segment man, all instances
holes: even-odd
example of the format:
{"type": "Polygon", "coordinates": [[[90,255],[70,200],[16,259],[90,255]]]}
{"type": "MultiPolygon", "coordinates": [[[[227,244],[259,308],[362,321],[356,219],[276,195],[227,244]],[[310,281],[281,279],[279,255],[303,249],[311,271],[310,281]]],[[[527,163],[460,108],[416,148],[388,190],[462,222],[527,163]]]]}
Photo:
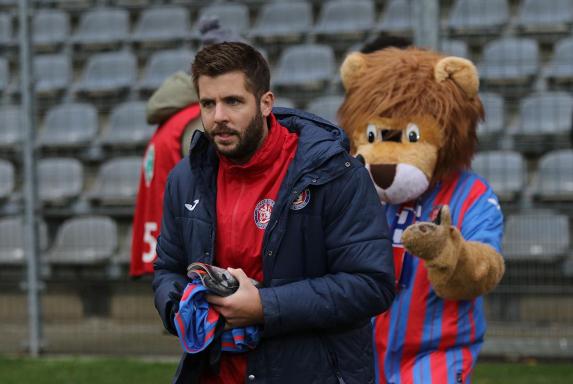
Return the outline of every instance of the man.
{"type": "Polygon", "coordinates": [[[193,80],[199,99],[204,133],[197,131],[193,137],[189,157],[182,160],[170,174],[166,190],[161,234],[158,240],[154,280],[155,304],[168,331],[175,333],[173,319],[178,308],[176,285],[187,285],[186,266],[193,262],[204,262],[228,269],[240,282],[239,290],[227,297],[207,296],[207,300],[226,320],[226,328],[260,326],[263,338],[256,348],[247,353],[222,353],[218,370],[208,350],[195,354],[183,354],[174,383],[242,383],[246,381],[264,383],[373,383],[372,332],[370,318],[388,308],[394,296],[393,264],[384,213],[365,168],[348,154],[347,141],[341,129],[316,116],[284,108],[272,109],[274,96],[270,89],[269,65],[258,52],[247,44],[235,42],[211,45],[198,52],[192,67],[193,80]],[[264,287],[257,289],[247,277],[261,281],[264,287]]]}
{"type": "MultiPolygon", "coordinates": [[[[190,139],[195,129],[202,129],[199,117],[198,99],[193,87],[191,76],[181,70],[166,79],[150,98],[147,104],[147,123],[157,124],[158,128],[147,146],[140,174],[141,174],[134,214],[131,248],[130,276],[136,277],[153,272],[153,266],[156,256],[157,237],[159,233],[162,214],[163,195],[169,171],[189,152],[190,139]]],[[[201,34],[201,45],[206,45],[228,41],[244,41],[240,36],[221,26],[217,17],[207,17],[199,20],[199,30],[201,34]]]]}

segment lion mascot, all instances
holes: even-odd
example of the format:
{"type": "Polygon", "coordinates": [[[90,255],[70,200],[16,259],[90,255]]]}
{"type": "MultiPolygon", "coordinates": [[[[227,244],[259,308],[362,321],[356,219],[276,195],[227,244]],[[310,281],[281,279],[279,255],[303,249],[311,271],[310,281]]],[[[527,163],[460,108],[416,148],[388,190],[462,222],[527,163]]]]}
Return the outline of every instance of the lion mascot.
{"type": "Polygon", "coordinates": [[[469,60],[456,57],[446,57],[434,52],[413,48],[404,49],[389,48],[368,54],[351,53],[341,65],[341,75],[346,94],[338,113],[339,121],[351,140],[352,151],[365,162],[381,200],[385,205],[393,242],[397,296],[390,310],[374,319],[377,383],[468,383],[486,332],[482,295],[492,290],[500,281],[504,272],[504,263],[500,251],[503,228],[503,219],[497,197],[484,179],[468,170],[477,144],[476,128],[484,113],[478,94],[479,82],[476,68],[469,60]]]}

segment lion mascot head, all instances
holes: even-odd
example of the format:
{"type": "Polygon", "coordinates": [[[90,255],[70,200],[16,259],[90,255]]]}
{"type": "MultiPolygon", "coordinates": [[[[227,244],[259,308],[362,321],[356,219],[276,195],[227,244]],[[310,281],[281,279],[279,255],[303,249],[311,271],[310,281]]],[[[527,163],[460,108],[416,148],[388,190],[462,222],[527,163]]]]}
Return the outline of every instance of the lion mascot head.
{"type": "Polygon", "coordinates": [[[413,200],[422,195],[431,185],[451,175],[453,171],[469,168],[477,143],[476,127],[485,114],[478,94],[479,80],[476,68],[470,61],[457,57],[446,57],[434,52],[413,48],[402,49],[388,48],[370,54],[352,53],[346,58],[341,67],[342,82],[346,92],[346,97],[338,112],[338,119],[351,140],[351,150],[365,160],[381,200],[393,204],[397,204],[413,200]]]}

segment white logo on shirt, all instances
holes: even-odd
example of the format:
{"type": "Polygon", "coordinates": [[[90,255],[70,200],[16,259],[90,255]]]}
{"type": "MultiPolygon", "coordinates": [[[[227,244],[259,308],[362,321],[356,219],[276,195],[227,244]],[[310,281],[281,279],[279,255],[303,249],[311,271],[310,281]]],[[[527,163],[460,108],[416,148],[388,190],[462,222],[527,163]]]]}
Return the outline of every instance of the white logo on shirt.
{"type": "Polygon", "coordinates": [[[189,204],[187,203],[185,204],[185,208],[190,211],[193,211],[197,205],[199,201],[199,199],[197,199],[193,201],[193,204],[189,204]]]}

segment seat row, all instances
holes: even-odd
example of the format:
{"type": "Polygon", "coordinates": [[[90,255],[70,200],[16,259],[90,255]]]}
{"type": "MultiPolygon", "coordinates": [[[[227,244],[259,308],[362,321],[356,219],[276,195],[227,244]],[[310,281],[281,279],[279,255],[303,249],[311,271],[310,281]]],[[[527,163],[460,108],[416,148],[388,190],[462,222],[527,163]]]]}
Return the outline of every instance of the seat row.
{"type": "MultiPolygon", "coordinates": [[[[251,28],[248,5],[236,2],[218,2],[199,9],[197,20],[207,16],[217,15],[227,27],[256,39],[272,40],[296,37],[308,33],[325,36],[359,35],[374,30],[384,30],[392,32],[411,32],[414,26],[412,0],[390,0],[378,18],[374,2],[367,0],[355,1],[341,0],[324,2],[314,25],[312,3],[301,0],[289,2],[274,1],[261,5],[255,22],[251,28]]],[[[90,9],[83,13],[76,31],[72,33],[68,14],[60,10],[44,9],[37,12],[33,21],[34,43],[39,46],[61,44],[69,39],[73,44],[88,45],[108,45],[115,42],[131,41],[140,42],[158,42],[177,39],[198,39],[197,23],[192,28],[189,8],[170,4],[145,8],[130,34],[130,12],[123,8],[102,8],[90,9]]],[[[499,33],[511,20],[509,0],[486,0],[477,2],[472,0],[457,0],[449,11],[445,28],[452,34],[472,34],[499,33]]],[[[516,28],[522,33],[557,32],[569,32],[573,23],[573,4],[567,0],[524,0],[517,14],[516,28]]],[[[2,14],[0,18],[0,45],[13,43],[12,15],[2,14]]]]}
{"type": "MultiPolygon", "coordinates": [[[[37,186],[39,202],[45,206],[58,207],[67,206],[77,202],[80,198],[97,206],[134,206],[142,162],[142,158],[137,156],[124,156],[110,159],[101,165],[93,182],[89,178],[89,173],[77,158],[43,158],[38,161],[37,168],[37,186]]],[[[22,179],[17,177],[13,164],[8,161],[0,159],[0,203],[21,197],[17,190],[17,182],[22,179]]]]}
{"type": "MultiPolygon", "coordinates": [[[[49,239],[47,225],[41,220],[39,224],[39,247],[42,254],[41,261],[56,265],[96,265],[104,263],[113,258],[128,262],[131,230],[128,230],[125,237],[120,237],[117,222],[109,216],[86,215],[68,218],[58,227],[53,242],[49,239]]],[[[521,263],[526,262],[549,263],[565,261],[573,256],[571,252],[570,222],[568,216],[551,211],[542,210],[524,212],[507,216],[503,244],[503,253],[507,261],[521,263]]],[[[0,265],[23,265],[25,261],[24,220],[19,216],[0,217],[0,265]]]]}

